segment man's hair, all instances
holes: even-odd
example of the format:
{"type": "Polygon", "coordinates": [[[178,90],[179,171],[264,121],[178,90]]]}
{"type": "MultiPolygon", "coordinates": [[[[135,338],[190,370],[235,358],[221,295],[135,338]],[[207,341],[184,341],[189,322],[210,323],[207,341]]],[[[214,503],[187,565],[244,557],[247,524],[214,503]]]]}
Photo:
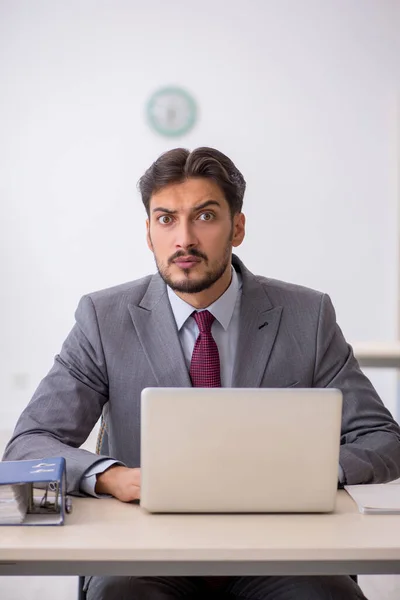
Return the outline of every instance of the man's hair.
{"type": "Polygon", "coordinates": [[[242,174],[228,157],[216,149],[205,147],[201,147],[192,151],[182,148],[173,149],[164,153],[151,165],[140,179],[138,185],[147,214],[149,215],[151,196],[170,184],[181,183],[190,178],[204,178],[213,180],[222,190],[229,205],[232,216],[241,212],[246,185],[242,174]]]}

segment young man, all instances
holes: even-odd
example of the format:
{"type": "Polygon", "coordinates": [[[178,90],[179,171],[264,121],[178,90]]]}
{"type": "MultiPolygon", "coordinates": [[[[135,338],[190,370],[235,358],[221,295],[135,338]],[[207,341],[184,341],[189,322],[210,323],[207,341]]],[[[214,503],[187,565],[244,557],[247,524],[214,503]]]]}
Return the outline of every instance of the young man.
{"type": "MultiPolygon", "coordinates": [[[[55,455],[66,456],[69,493],[108,494],[127,502],[140,498],[140,393],[147,386],[306,387],[334,387],[342,390],[344,400],[339,475],[340,482],[349,484],[383,482],[400,477],[400,430],[367,378],[363,375],[335,320],[334,310],[328,296],[313,290],[252,275],[231,251],[242,243],[245,233],[245,218],[241,210],[246,185],[242,175],[228,157],[211,148],[198,148],[192,152],[182,149],[171,150],[159,157],[140,180],[140,190],[147,213],[147,243],[156,260],[158,274],[83,297],[76,311],[76,322],[53,366],[19,420],[5,454],[6,459],[24,459],[55,455]],[[107,427],[110,457],[97,456],[79,448],[103,412],[107,427]]],[[[212,592],[219,598],[257,600],[322,599],[346,600],[365,597],[351,578],[345,577],[235,577],[212,580],[205,578],[148,578],[92,577],[87,583],[89,600],[162,600],[206,598],[212,592]]]]}

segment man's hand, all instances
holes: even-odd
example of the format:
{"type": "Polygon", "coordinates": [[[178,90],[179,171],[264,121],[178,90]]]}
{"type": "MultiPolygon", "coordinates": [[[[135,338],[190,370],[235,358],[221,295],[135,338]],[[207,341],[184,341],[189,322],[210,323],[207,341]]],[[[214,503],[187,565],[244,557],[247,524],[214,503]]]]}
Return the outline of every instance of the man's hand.
{"type": "Polygon", "coordinates": [[[113,465],[102,473],[97,475],[97,480],[95,488],[96,493],[101,494],[108,494],[113,496],[123,502],[129,502],[140,499],[141,479],[141,472],[139,468],[130,468],[118,465],[113,465]]]}

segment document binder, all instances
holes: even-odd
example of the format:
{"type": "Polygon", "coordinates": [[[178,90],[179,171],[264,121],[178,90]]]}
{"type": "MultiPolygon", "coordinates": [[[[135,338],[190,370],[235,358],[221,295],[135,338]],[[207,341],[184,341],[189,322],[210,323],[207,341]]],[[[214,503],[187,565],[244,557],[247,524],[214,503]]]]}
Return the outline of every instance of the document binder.
{"type": "Polygon", "coordinates": [[[0,525],[64,525],[65,512],[70,512],[71,508],[70,502],[66,495],[66,466],[64,457],[52,457],[35,460],[9,461],[0,462],[0,525]]]}

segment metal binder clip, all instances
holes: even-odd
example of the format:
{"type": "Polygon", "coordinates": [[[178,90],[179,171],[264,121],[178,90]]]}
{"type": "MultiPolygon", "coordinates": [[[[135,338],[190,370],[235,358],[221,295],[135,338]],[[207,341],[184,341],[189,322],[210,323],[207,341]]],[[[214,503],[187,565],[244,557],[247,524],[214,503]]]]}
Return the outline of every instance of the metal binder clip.
{"type": "Polygon", "coordinates": [[[72,500],[69,496],[66,496],[65,499],[65,510],[67,514],[68,514],[72,513],[73,509],[72,500]]]}

